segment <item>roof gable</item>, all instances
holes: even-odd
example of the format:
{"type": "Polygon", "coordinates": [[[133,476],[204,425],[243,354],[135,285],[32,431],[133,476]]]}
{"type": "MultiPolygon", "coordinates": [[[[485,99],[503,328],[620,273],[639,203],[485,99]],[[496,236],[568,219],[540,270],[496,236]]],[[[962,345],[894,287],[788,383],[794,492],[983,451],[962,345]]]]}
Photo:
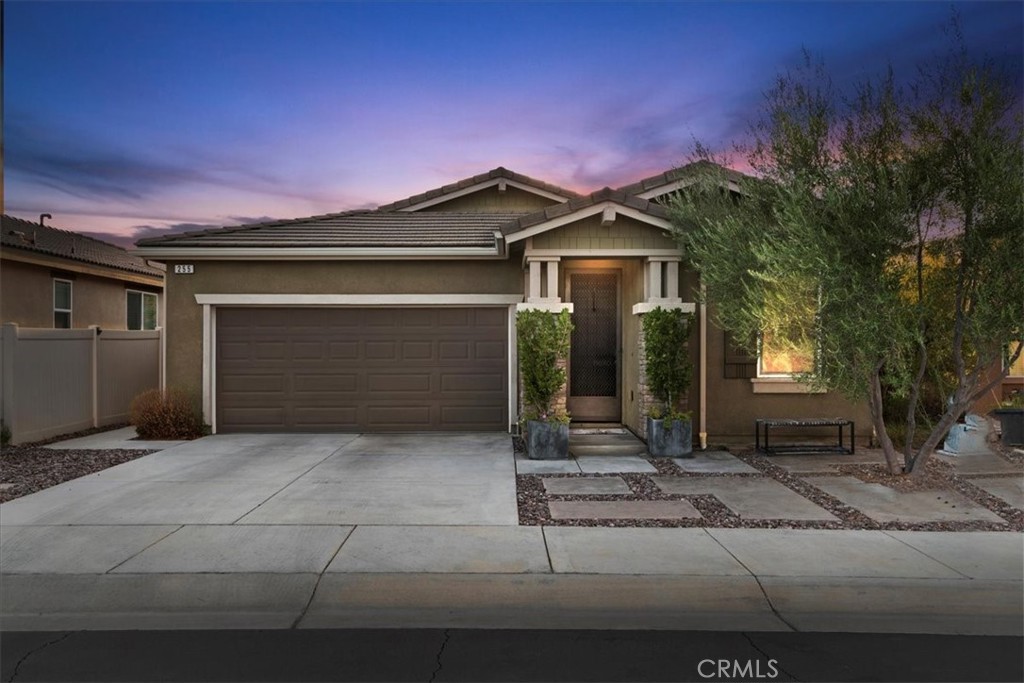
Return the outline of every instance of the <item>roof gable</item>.
{"type": "Polygon", "coordinates": [[[133,254],[122,248],[83,234],[35,223],[3,214],[0,241],[5,249],[12,248],[143,275],[162,278],[164,274],[163,270],[150,265],[142,258],[133,254]]]}
{"type": "Polygon", "coordinates": [[[692,183],[694,175],[709,166],[717,166],[726,176],[731,191],[740,192],[739,184],[749,176],[708,161],[702,160],[684,165],[618,188],[626,194],[654,201],[692,183]]]}
{"type": "Polygon", "coordinates": [[[493,187],[501,191],[509,186],[559,203],[581,196],[575,192],[509,170],[503,167],[499,167],[490,171],[388,204],[380,206],[377,210],[386,212],[392,211],[415,212],[493,187]]]}

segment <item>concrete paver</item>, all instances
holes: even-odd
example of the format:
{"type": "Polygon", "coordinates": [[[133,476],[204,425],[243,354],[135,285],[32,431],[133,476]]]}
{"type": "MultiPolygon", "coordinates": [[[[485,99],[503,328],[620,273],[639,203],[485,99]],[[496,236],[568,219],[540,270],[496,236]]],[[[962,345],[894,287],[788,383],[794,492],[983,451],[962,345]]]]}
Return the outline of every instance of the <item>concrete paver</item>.
{"type": "Polygon", "coordinates": [[[228,526],[204,525],[200,526],[187,526],[166,537],[114,569],[114,573],[261,573],[321,573],[351,532],[353,527],[341,526],[272,526],[268,527],[233,525],[228,526]]]}
{"type": "Polygon", "coordinates": [[[549,507],[552,519],[660,519],[699,518],[700,514],[688,501],[549,501],[549,507]]]}
{"type": "Polygon", "coordinates": [[[483,574],[329,574],[324,576],[298,628],[333,628],[350,627],[379,628],[407,627],[540,628],[633,628],[721,630],[789,630],[773,613],[753,576],[677,576],[517,575],[512,579],[483,574]]]}
{"type": "Polygon", "coordinates": [[[948,490],[900,492],[880,484],[865,482],[855,477],[843,476],[839,477],[807,477],[807,482],[836,497],[844,503],[858,510],[873,520],[882,522],[981,521],[1005,524],[1005,520],[989,510],[973,502],[957,492],[948,490]]]}
{"type": "Polygon", "coordinates": [[[1024,580],[1024,535],[1011,532],[944,532],[940,533],[893,531],[885,531],[886,534],[909,545],[939,562],[972,579],[1019,581],[1024,580]]]}
{"type": "Polygon", "coordinates": [[[885,459],[881,451],[870,449],[861,449],[852,454],[817,454],[768,456],[767,458],[770,463],[781,467],[794,474],[811,473],[834,473],[838,465],[884,463],[885,459]]]}
{"type": "Polygon", "coordinates": [[[834,515],[778,482],[768,478],[738,477],[652,477],[657,486],[666,493],[681,495],[713,495],[740,517],[744,519],[775,519],[831,521],[838,520],[834,515]]]}
{"type": "Polygon", "coordinates": [[[1010,505],[1019,509],[1024,509],[1024,477],[1011,477],[972,478],[970,482],[985,491],[1003,500],[1010,505]]]}
{"type": "Polygon", "coordinates": [[[622,574],[626,575],[653,574],[723,576],[750,576],[749,572],[716,541],[702,529],[668,528],[545,527],[544,532],[553,570],[558,573],[601,574],[622,574]]]}
{"type": "Polygon", "coordinates": [[[5,526],[0,529],[0,572],[10,573],[85,574],[106,572],[180,528],[172,526],[5,526]]]}
{"type": "Polygon", "coordinates": [[[620,455],[587,455],[577,457],[577,462],[582,473],[593,474],[638,473],[656,473],[657,469],[644,458],[638,456],[620,455]]]}
{"type": "Polygon", "coordinates": [[[936,455],[938,459],[951,465],[956,472],[961,475],[971,475],[1024,474],[1024,468],[1009,462],[990,451],[980,454],[958,455],[954,456],[942,455],[936,455]]]}
{"type": "Polygon", "coordinates": [[[961,574],[880,531],[853,531],[833,532],[825,530],[799,529],[777,529],[768,533],[755,529],[726,529],[714,528],[706,530],[752,572],[759,577],[770,576],[879,578],[883,577],[940,579],[940,578],[963,579],[961,574]]]}
{"type": "Polygon", "coordinates": [[[632,491],[626,482],[620,477],[559,477],[557,478],[545,478],[542,482],[547,493],[557,495],[630,495],[632,491]]]}
{"type": "Polygon", "coordinates": [[[524,456],[517,455],[515,461],[516,470],[517,474],[528,475],[555,474],[579,474],[581,471],[578,463],[575,458],[570,458],[563,460],[531,460],[524,456]]]}
{"type": "Polygon", "coordinates": [[[503,573],[550,573],[550,568],[541,529],[537,527],[493,526],[361,526],[355,530],[326,570],[330,572],[350,572],[503,573]]]}
{"type": "Polygon", "coordinates": [[[708,474],[759,474],[759,471],[726,451],[709,451],[695,451],[693,458],[675,458],[671,461],[685,472],[708,474]]]}

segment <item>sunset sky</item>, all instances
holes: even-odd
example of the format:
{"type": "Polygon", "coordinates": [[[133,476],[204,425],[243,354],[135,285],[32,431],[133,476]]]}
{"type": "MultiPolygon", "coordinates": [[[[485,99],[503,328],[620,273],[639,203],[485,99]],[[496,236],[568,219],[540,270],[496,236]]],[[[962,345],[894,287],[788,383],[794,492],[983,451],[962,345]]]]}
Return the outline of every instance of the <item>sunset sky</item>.
{"type": "MultiPolygon", "coordinates": [[[[128,243],[170,230],[194,229],[374,206],[500,166],[583,192],[626,183],[685,162],[695,138],[718,148],[741,135],[776,73],[800,64],[803,47],[822,58],[839,85],[878,74],[891,62],[898,74],[912,75],[915,63],[945,51],[949,2],[486,3],[146,2],[40,2],[9,0],[3,6],[4,212],[35,221],[42,212],[54,214],[50,224],[128,243]]],[[[952,5],[960,12],[968,45],[1020,76],[1023,66],[1024,3],[963,2],[952,5]]]]}

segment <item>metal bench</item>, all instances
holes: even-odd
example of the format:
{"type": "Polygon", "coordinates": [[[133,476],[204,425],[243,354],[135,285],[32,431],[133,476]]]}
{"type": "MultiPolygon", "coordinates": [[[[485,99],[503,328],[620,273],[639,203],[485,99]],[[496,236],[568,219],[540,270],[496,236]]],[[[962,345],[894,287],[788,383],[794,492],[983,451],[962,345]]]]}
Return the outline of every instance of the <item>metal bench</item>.
{"type": "Polygon", "coordinates": [[[790,453],[834,453],[853,454],[855,449],[854,422],[850,420],[841,418],[811,418],[807,419],[755,419],[755,442],[756,450],[771,455],[790,453]],[[836,427],[838,431],[838,441],[836,445],[811,443],[797,444],[769,445],[769,432],[771,428],[819,428],[821,427],[836,427]],[[844,445],[844,427],[849,427],[849,446],[844,445]],[[762,444],[762,430],[763,432],[763,447],[762,444]]]}

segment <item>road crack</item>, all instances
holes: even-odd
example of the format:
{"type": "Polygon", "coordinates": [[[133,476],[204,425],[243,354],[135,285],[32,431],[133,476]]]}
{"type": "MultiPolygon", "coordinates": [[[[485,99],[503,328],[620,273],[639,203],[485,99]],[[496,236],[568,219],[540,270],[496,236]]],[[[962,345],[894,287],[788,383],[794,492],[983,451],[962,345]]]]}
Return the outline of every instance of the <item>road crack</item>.
{"type": "Polygon", "coordinates": [[[430,678],[428,683],[434,683],[437,677],[440,673],[443,667],[442,658],[451,636],[451,629],[449,628],[444,630],[444,638],[442,643],[436,656],[436,663],[437,665],[430,678]]]}
{"type": "Polygon", "coordinates": [[[70,631],[65,633],[61,636],[45,643],[33,649],[24,655],[15,665],[12,673],[9,679],[7,679],[7,683],[11,683],[16,680],[21,666],[31,657],[37,653],[51,646],[61,642],[71,636],[74,632],[70,631]]]}

